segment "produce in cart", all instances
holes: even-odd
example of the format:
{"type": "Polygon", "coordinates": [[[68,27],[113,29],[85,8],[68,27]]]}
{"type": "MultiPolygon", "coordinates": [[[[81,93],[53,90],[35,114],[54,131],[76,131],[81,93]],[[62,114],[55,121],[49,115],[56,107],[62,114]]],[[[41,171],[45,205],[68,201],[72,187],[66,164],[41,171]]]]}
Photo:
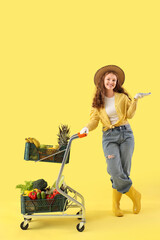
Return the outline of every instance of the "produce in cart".
{"type": "Polygon", "coordinates": [[[64,125],[62,123],[60,127],[59,125],[59,133],[57,134],[58,138],[58,143],[61,149],[62,146],[66,146],[67,145],[70,138],[70,127],[69,129],[68,125],[64,125]]]}
{"type": "MultiPolygon", "coordinates": [[[[25,154],[24,159],[27,160],[34,160],[34,161],[43,159],[47,157],[47,160],[44,161],[59,162],[61,163],[63,158],[64,152],[61,151],[64,151],[66,149],[68,142],[68,141],[70,138],[70,128],[67,126],[69,125],[61,124],[59,127],[59,131],[57,135],[58,137],[58,144],[52,145],[41,144],[36,138],[31,137],[25,138],[26,143],[25,146],[25,154]],[[60,155],[59,153],[60,151],[60,155]]],[[[67,164],[69,160],[69,156],[68,159],[66,162],[67,164]]]]}
{"type": "Polygon", "coordinates": [[[43,190],[47,187],[48,183],[43,179],[39,179],[33,182],[33,188],[36,188],[40,190],[43,190]]]}
{"type": "Polygon", "coordinates": [[[25,184],[21,184],[15,185],[17,186],[15,187],[20,189],[22,194],[26,191],[30,191],[33,190],[33,181],[25,181],[25,184]]]}
{"type": "Polygon", "coordinates": [[[40,147],[40,143],[37,139],[29,137],[30,138],[25,138],[26,142],[33,143],[36,147],[37,148],[38,148],[40,147]]]}
{"type": "Polygon", "coordinates": [[[35,200],[37,197],[37,192],[34,190],[30,192],[28,196],[31,198],[29,199],[35,200]]]}
{"type": "Polygon", "coordinates": [[[35,181],[25,181],[25,184],[23,184],[15,185],[17,186],[15,187],[20,189],[22,194],[26,194],[28,190],[28,194],[30,191],[37,190],[37,191],[40,190],[45,189],[47,187],[48,183],[43,179],[39,179],[35,181]]]}
{"type": "MultiPolygon", "coordinates": [[[[16,186],[16,188],[20,188],[21,192],[21,193],[23,196],[27,196],[31,198],[32,200],[37,199],[45,199],[47,196],[53,194],[51,195],[55,196],[59,193],[56,188],[56,180],[52,187],[48,186],[48,183],[43,179],[39,179],[35,181],[25,181],[25,184],[20,184],[16,186]]],[[[62,174],[61,179],[59,184],[59,188],[64,191],[64,177],[62,174]]]]}

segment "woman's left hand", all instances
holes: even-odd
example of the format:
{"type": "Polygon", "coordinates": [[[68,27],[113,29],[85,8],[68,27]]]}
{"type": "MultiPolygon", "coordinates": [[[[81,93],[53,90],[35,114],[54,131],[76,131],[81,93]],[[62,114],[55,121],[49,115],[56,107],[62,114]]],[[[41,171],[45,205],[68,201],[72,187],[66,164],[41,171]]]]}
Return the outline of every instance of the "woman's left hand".
{"type": "Polygon", "coordinates": [[[151,94],[151,92],[147,93],[137,93],[134,98],[134,99],[138,99],[151,94]]]}

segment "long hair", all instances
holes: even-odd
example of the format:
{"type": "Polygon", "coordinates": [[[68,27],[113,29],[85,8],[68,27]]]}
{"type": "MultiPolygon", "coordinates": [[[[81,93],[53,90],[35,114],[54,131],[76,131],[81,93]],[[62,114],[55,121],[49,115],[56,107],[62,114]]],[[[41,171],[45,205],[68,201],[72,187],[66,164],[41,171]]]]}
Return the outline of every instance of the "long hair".
{"type": "Polygon", "coordinates": [[[131,101],[131,99],[129,95],[125,89],[119,84],[119,78],[117,73],[113,71],[108,71],[103,74],[103,75],[99,80],[96,86],[96,92],[94,98],[93,97],[92,107],[98,108],[99,109],[104,107],[104,101],[106,94],[105,96],[106,92],[106,89],[104,83],[104,79],[107,74],[112,73],[117,76],[117,82],[115,88],[112,90],[115,92],[122,93],[128,96],[128,97],[131,101]]]}

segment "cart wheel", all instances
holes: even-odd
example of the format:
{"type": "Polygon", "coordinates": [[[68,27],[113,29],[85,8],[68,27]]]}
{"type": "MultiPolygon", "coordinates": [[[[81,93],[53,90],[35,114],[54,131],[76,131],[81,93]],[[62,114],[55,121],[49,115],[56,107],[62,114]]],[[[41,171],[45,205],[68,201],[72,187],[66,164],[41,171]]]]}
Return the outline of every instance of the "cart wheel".
{"type": "MultiPolygon", "coordinates": [[[[82,214],[82,212],[80,211],[75,214],[77,215],[82,214]]],[[[82,218],[77,218],[80,220],[82,220],[82,218]]]]}
{"type": "Polygon", "coordinates": [[[83,223],[79,223],[76,228],[78,228],[76,229],[80,232],[84,231],[85,227],[83,223]],[[83,224],[83,225],[82,226],[82,224],[83,224]]]}
{"type": "Polygon", "coordinates": [[[28,222],[25,226],[24,224],[24,220],[20,225],[20,226],[22,230],[27,230],[29,226],[28,222]]]}

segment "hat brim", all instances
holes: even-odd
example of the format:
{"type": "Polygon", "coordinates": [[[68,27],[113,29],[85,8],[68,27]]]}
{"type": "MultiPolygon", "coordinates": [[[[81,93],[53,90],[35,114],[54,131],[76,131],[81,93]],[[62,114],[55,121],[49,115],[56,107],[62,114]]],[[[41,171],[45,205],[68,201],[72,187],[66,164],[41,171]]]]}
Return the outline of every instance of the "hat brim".
{"type": "Polygon", "coordinates": [[[105,73],[105,72],[109,71],[113,71],[117,73],[118,75],[119,84],[122,85],[123,85],[123,84],[125,80],[125,75],[123,70],[119,67],[115,65],[109,65],[105,66],[101,68],[95,73],[94,80],[95,85],[97,86],[98,83],[101,78],[105,73]]]}

